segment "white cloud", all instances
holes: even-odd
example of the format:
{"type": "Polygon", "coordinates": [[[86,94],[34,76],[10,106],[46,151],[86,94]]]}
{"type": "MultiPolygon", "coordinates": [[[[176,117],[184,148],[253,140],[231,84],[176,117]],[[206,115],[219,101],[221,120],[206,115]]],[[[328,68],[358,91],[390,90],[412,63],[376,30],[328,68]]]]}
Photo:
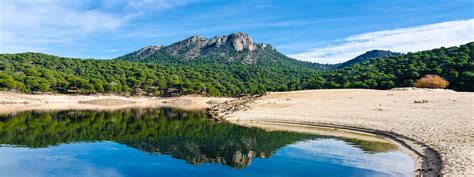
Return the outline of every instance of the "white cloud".
{"type": "Polygon", "coordinates": [[[0,44],[2,52],[19,52],[25,50],[41,50],[42,45],[67,43],[85,36],[92,33],[114,30],[124,24],[128,16],[106,12],[95,9],[86,10],[79,6],[71,3],[65,3],[60,1],[44,0],[27,1],[25,0],[1,0],[0,33],[0,44]]]}
{"type": "Polygon", "coordinates": [[[0,0],[0,52],[3,53],[7,52],[12,53],[30,51],[44,51],[52,45],[73,44],[78,44],[82,41],[94,40],[91,36],[96,34],[103,35],[107,35],[112,32],[122,29],[134,19],[148,10],[153,11],[163,10],[178,6],[184,5],[187,1],[180,0],[176,1],[168,0],[107,0],[99,3],[91,0],[70,1],[54,0],[0,0]]]}
{"type": "Polygon", "coordinates": [[[321,63],[338,63],[346,61],[355,57],[367,51],[375,49],[389,50],[399,52],[412,52],[436,48],[444,46],[445,47],[455,46],[474,41],[474,19],[467,20],[459,20],[413,27],[373,32],[351,36],[344,39],[342,43],[327,46],[318,48],[313,48],[308,51],[288,56],[303,60],[321,63]]]}

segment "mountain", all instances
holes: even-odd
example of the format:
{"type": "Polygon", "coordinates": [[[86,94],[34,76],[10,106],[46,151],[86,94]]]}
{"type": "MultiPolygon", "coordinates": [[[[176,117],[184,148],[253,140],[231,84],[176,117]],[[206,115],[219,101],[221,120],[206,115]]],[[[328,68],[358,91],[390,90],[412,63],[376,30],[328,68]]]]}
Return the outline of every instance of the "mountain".
{"type": "Polygon", "coordinates": [[[148,46],[126,55],[116,58],[116,60],[150,63],[168,64],[213,63],[234,63],[251,65],[256,64],[260,66],[270,66],[301,67],[321,70],[325,70],[329,65],[300,61],[286,56],[280,53],[269,44],[261,43],[254,43],[248,34],[240,32],[236,32],[228,35],[218,36],[211,38],[206,38],[198,36],[193,36],[167,46],[148,46]]]}
{"type": "Polygon", "coordinates": [[[372,51],[368,51],[352,59],[342,63],[338,64],[336,64],[336,68],[342,68],[358,63],[371,59],[375,58],[384,57],[396,57],[402,55],[402,53],[387,51],[389,50],[370,50],[372,51]]]}
{"type": "Polygon", "coordinates": [[[261,43],[254,43],[252,39],[248,34],[240,32],[236,32],[228,35],[216,36],[210,39],[198,36],[193,36],[167,46],[148,46],[126,55],[116,58],[116,60],[149,63],[169,64],[212,63],[224,63],[255,64],[262,66],[280,66],[296,68],[308,68],[318,70],[332,70],[349,66],[353,64],[374,58],[384,57],[398,56],[402,54],[389,51],[379,50],[375,50],[369,51],[346,62],[338,64],[322,64],[297,60],[286,56],[280,53],[269,44],[261,43]]]}
{"type": "Polygon", "coordinates": [[[227,35],[214,37],[209,39],[198,36],[193,36],[186,39],[167,46],[148,46],[134,52],[118,58],[118,59],[127,61],[163,63],[180,63],[200,60],[201,61],[224,62],[238,62],[246,64],[253,64],[261,62],[264,60],[270,59],[269,55],[276,60],[283,58],[270,44],[254,43],[248,34],[237,32],[227,35]]]}

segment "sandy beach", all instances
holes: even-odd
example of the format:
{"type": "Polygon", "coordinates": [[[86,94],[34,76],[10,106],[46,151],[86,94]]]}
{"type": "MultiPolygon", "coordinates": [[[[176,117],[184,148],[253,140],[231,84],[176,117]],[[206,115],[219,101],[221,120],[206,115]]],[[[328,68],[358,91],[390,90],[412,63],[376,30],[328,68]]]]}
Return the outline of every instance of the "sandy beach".
{"type": "Polygon", "coordinates": [[[68,110],[72,109],[79,110],[110,110],[128,108],[140,108],[169,107],[187,110],[201,110],[209,107],[213,105],[218,104],[230,99],[230,98],[207,97],[196,95],[192,95],[180,97],[163,98],[157,97],[127,97],[112,95],[75,95],[53,94],[36,94],[36,95],[12,93],[13,92],[0,92],[0,114],[4,114],[32,110],[68,110]]]}
{"type": "MultiPolygon", "coordinates": [[[[474,176],[474,93],[462,92],[456,92],[448,90],[417,90],[405,89],[384,91],[360,89],[341,89],[339,90],[314,90],[287,92],[269,93],[251,103],[248,108],[225,115],[224,119],[241,125],[280,129],[289,129],[290,126],[293,131],[307,131],[307,127],[299,129],[297,125],[314,125],[348,129],[354,128],[371,133],[380,133],[400,139],[400,143],[405,144],[421,156],[429,156],[434,157],[439,154],[441,165],[438,174],[446,176],[474,176]],[[432,149],[435,155],[426,151],[432,149]]],[[[431,164],[431,168],[435,168],[436,164],[431,164]]]]}

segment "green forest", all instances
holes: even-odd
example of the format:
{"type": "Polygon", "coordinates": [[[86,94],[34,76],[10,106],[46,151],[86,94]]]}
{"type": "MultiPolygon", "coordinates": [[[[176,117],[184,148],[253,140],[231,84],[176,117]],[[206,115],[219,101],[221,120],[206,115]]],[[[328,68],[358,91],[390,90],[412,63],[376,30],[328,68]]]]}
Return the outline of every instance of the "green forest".
{"type": "Polygon", "coordinates": [[[93,93],[109,93],[129,95],[169,96],[187,94],[204,94],[216,96],[229,96],[242,93],[256,94],[271,90],[291,90],[302,89],[298,84],[290,84],[306,77],[317,77],[316,72],[309,69],[303,70],[281,68],[261,67],[256,65],[234,64],[217,64],[209,63],[182,65],[168,65],[152,64],[114,60],[71,59],[36,53],[23,53],[21,54],[8,54],[0,55],[0,87],[10,90],[14,90],[27,93],[47,92],[92,94],[93,93]]]}
{"type": "Polygon", "coordinates": [[[457,47],[445,48],[441,48],[425,51],[410,53],[396,57],[378,58],[351,65],[332,72],[328,72],[321,75],[326,79],[324,88],[361,88],[384,89],[389,89],[395,87],[409,87],[414,86],[415,81],[425,75],[430,74],[438,75],[449,81],[449,89],[461,91],[474,91],[474,42],[457,47]]]}
{"type": "Polygon", "coordinates": [[[103,60],[67,58],[38,53],[0,54],[0,89],[25,93],[42,93],[46,92],[61,93],[76,93],[85,94],[108,93],[123,95],[173,96],[188,94],[199,94],[215,96],[232,96],[240,94],[256,94],[271,91],[288,91],[306,89],[339,88],[355,88],[388,89],[396,87],[402,87],[413,86],[416,80],[427,74],[438,74],[450,82],[448,88],[460,91],[474,91],[474,42],[457,47],[441,48],[425,51],[404,54],[399,56],[375,58],[333,70],[325,70],[298,65],[293,66],[283,65],[268,65],[233,63],[192,62],[185,64],[176,64],[144,63],[119,60],[103,60]]]}

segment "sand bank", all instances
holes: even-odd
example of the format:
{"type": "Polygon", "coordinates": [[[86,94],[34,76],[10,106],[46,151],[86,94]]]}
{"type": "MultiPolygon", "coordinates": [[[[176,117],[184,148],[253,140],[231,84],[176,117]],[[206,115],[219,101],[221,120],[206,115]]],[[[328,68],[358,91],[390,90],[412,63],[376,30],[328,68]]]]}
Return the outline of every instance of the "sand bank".
{"type": "Polygon", "coordinates": [[[36,94],[32,95],[26,94],[21,94],[9,92],[0,92],[0,114],[12,113],[31,110],[68,110],[72,109],[79,110],[110,110],[128,108],[172,107],[187,110],[201,110],[209,107],[213,105],[218,104],[230,99],[229,98],[206,97],[195,95],[169,98],[151,97],[127,97],[112,95],[75,95],[53,94],[36,94]]]}
{"type": "MultiPolygon", "coordinates": [[[[356,128],[356,131],[368,131],[368,133],[380,133],[392,137],[411,148],[421,156],[425,156],[429,158],[439,155],[441,162],[440,169],[436,169],[436,162],[429,162],[430,168],[442,175],[451,176],[474,176],[474,93],[446,91],[442,90],[406,90],[406,89],[387,91],[356,89],[342,89],[340,90],[315,90],[288,92],[270,93],[250,103],[249,108],[234,112],[223,117],[227,120],[241,125],[279,128],[286,127],[280,125],[287,123],[287,125],[296,124],[325,126],[346,129],[356,128]],[[434,154],[430,154],[429,150],[433,150],[434,154]]],[[[292,130],[299,129],[295,126],[292,130]]]]}

